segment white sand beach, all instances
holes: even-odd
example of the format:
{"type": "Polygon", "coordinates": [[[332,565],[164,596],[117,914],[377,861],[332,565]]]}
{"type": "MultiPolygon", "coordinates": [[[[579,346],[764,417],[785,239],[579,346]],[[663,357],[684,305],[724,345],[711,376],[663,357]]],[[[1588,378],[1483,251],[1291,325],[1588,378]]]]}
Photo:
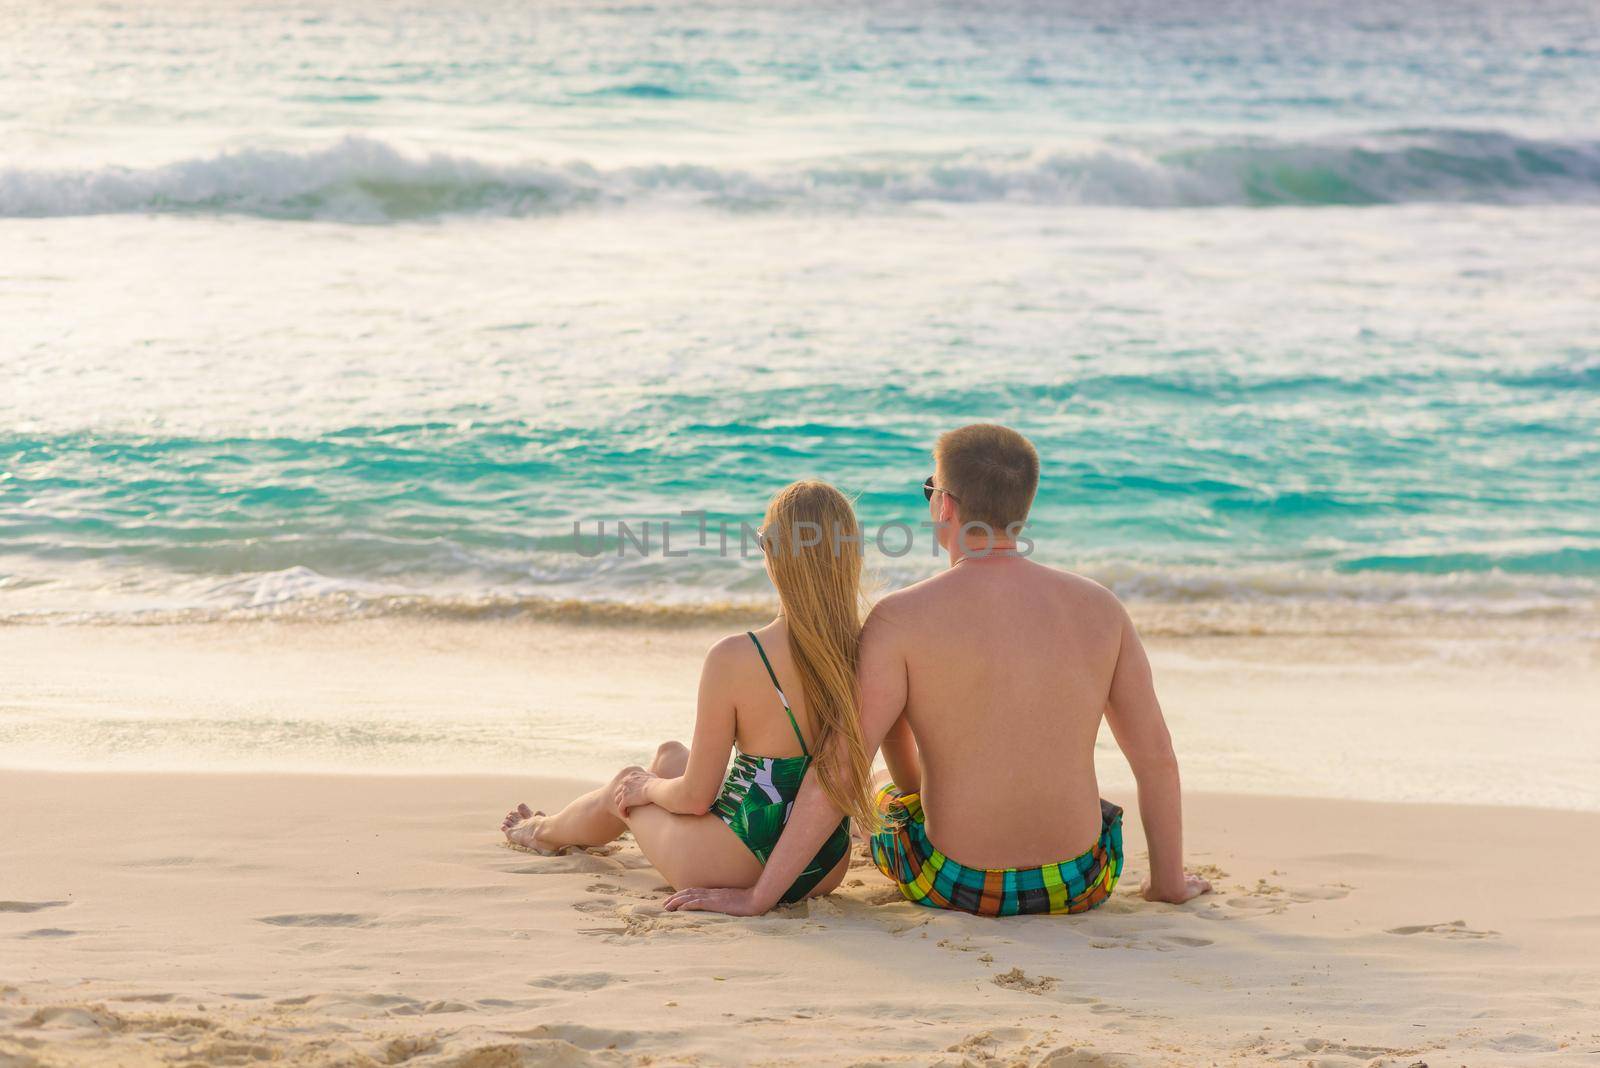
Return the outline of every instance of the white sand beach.
{"type": "MultiPolygon", "coordinates": [[[[1600,814],[1520,807],[1440,805],[1194,791],[1187,797],[1188,851],[1218,891],[1181,908],[1139,900],[1144,846],[1130,790],[1108,781],[1104,791],[1129,807],[1127,873],[1110,903],[1084,917],[987,920],[903,903],[870,866],[860,864],[840,893],[753,920],[662,912],[663,882],[628,843],[611,856],[538,857],[505,849],[495,827],[511,802],[556,806],[586,785],[533,763],[528,776],[435,774],[421,761],[413,775],[152,771],[0,771],[0,1065],[328,1064],[487,1065],[857,1064],[962,1065],[1368,1064],[1441,1066],[1594,1063],[1600,1054],[1600,814]]],[[[107,708],[167,723],[176,738],[208,708],[255,723],[263,758],[273,758],[271,722],[291,722],[293,706],[406,704],[435,711],[471,707],[515,734],[513,707],[559,698],[579,710],[659,691],[658,716],[685,732],[700,633],[658,629],[599,644],[591,631],[538,626],[254,626],[203,629],[14,627],[3,629],[9,715],[106,731],[107,708]]],[[[1153,641],[1181,746],[1186,721],[1222,713],[1207,700],[1203,666],[1272,659],[1259,639],[1235,639],[1233,652],[1153,641]]],[[[1237,708],[1300,700],[1315,710],[1333,643],[1322,643],[1324,666],[1273,692],[1266,667],[1239,675],[1237,708]]],[[[1460,667],[1456,689],[1435,679],[1432,701],[1471,711],[1496,698],[1495,666],[1460,667]]],[[[1397,673],[1384,714],[1402,720],[1419,682],[1397,673]]],[[[1522,691],[1525,718],[1575,694],[1522,691]]],[[[1349,663],[1343,699],[1378,700],[1349,663]]],[[[334,751],[347,742],[334,720],[324,742],[334,751]]]]}
{"type": "Polygon", "coordinates": [[[906,904],[867,866],[837,894],[753,920],[662,912],[663,883],[630,845],[611,856],[534,857],[501,847],[491,823],[508,796],[557,805],[580,784],[516,779],[6,773],[0,782],[6,861],[0,910],[0,1065],[242,1064],[579,1065],[669,1064],[1154,1065],[1166,1064],[1479,1065],[1590,1063],[1600,1054],[1600,926],[1593,888],[1600,879],[1600,818],[1589,814],[1199,795],[1189,801],[1192,851],[1219,891],[1183,907],[1146,904],[1136,896],[1142,844],[1133,820],[1125,884],[1106,907],[1082,917],[986,920],[906,904]]]}

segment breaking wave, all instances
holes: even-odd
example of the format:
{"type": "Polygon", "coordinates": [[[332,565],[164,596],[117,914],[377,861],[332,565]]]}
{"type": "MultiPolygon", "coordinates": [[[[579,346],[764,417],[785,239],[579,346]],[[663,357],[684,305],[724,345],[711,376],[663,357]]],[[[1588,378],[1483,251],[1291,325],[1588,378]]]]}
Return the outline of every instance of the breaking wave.
{"type": "Polygon", "coordinates": [[[1487,130],[1417,129],[1308,141],[1251,139],[1154,147],[1110,141],[1031,151],[972,150],[955,153],[848,157],[797,163],[780,170],[665,163],[603,169],[582,161],[502,163],[438,152],[421,156],[361,135],[307,151],[249,148],[142,169],[113,166],[84,170],[0,169],[0,217],[52,217],[120,213],[218,213],[289,219],[379,223],[460,215],[520,216],[656,202],[738,210],[858,210],[924,202],[1173,207],[1371,205],[1423,202],[1494,203],[1600,203],[1600,141],[1536,139],[1487,130]]]}

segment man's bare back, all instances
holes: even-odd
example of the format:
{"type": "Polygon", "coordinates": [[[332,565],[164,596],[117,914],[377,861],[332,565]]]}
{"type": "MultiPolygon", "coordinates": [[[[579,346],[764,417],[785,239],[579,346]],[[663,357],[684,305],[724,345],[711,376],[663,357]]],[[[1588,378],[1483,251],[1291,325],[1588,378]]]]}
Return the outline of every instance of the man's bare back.
{"type": "MultiPolygon", "coordinates": [[[[1093,751],[1118,661],[1126,615],[1110,592],[1089,580],[1012,555],[960,558],[948,571],[885,598],[873,612],[863,636],[863,687],[879,687],[871,671],[904,672],[904,719],[921,755],[921,790],[929,837],[946,855],[974,868],[1032,867],[1076,856],[1092,846],[1101,831],[1101,814],[1093,751]]],[[[909,777],[898,748],[890,754],[896,780],[909,777]]]]}

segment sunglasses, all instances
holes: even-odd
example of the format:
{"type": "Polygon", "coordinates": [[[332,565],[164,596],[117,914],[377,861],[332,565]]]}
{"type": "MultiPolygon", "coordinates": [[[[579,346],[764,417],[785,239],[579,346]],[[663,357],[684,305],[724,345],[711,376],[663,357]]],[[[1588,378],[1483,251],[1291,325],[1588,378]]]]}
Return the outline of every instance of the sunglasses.
{"type": "Polygon", "coordinates": [[[934,485],[934,478],[931,474],[925,481],[922,487],[926,501],[931,501],[935,492],[943,493],[959,503],[959,498],[956,497],[947,490],[941,489],[934,485]]]}

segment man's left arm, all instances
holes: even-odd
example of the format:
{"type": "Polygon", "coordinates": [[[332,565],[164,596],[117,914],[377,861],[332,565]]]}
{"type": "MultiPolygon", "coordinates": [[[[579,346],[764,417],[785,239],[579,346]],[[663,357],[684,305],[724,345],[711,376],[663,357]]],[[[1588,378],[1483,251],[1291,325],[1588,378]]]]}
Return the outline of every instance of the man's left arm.
{"type": "MultiPolygon", "coordinates": [[[[685,888],[672,895],[664,905],[667,910],[704,910],[744,916],[761,914],[774,907],[838,825],[843,815],[827,796],[813,767],[806,775],[783,832],[755,885],[748,888],[685,888]]],[[[907,697],[906,663],[893,635],[891,596],[873,610],[862,631],[858,677],[862,734],[869,761],[874,757],[891,727],[900,719],[907,697]]]]}

